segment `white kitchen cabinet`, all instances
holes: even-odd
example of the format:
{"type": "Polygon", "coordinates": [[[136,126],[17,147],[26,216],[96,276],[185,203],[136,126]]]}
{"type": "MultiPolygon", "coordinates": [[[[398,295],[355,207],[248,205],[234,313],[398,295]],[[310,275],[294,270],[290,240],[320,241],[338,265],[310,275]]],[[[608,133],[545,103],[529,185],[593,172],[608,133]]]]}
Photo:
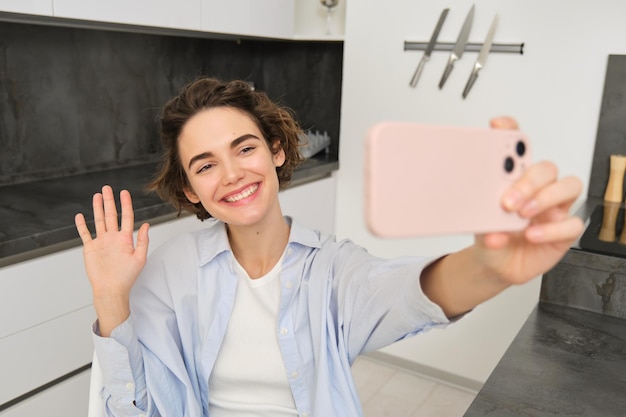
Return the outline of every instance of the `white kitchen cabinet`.
{"type": "Polygon", "coordinates": [[[0,417],[36,417],[40,416],[85,417],[88,409],[88,401],[90,370],[87,370],[64,381],[47,390],[37,394],[32,397],[27,401],[22,402],[1,412],[0,417]]]}
{"type": "Polygon", "coordinates": [[[207,32],[226,33],[253,36],[292,39],[294,35],[295,0],[202,0],[202,29],[207,32]]]}
{"type": "Polygon", "coordinates": [[[54,0],[54,16],[59,17],[104,22],[179,29],[188,30],[201,30],[201,24],[200,13],[202,0],[179,0],[175,2],[164,0],[135,0],[131,1],[117,0],[102,1],[92,0],[54,0]]]}
{"type": "MultiPolygon", "coordinates": [[[[22,395],[72,372],[90,363],[92,358],[93,346],[90,333],[90,326],[94,319],[93,309],[89,306],[83,309],[68,313],[61,317],[46,321],[38,325],[0,339],[0,366],[2,370],[0,378],[0,404],[6,403],[22,395]]],[[[36,309],[36,305],[30,305],[29,308],[36,309]]],[[[25,307],[30,303],[24,302],[25,307]]]]}
{"type": "Polygon", "coordinates": [[[315,40],[340,41],[344,38],[346,0],[340,0],[337,7],[333,9],[330,24],[330,34],[327,33],[326,10],[317,0],[233,0],[226,1],[210,0],[182,0],[175,2],[164,0],[135,0],[131,2],[120,0],[112,0],[105,2],[93,0],[0,0],[0,11],[34,15],[42,15],[102,23],[123,24],[148,27],[187,30],[229,35],[296,40],[315,40]]]}
{"type": "Polygon", "coordinates": [[[38,15],[52,16],[53,12],[53,0],[0,0],[0,11],[5,12],[38,15]]]}
{"type": "MultiPolygon", "coordinates": [[[[93,310],[90,285],[84,271],[81,246],[0,268],[0,406],[90,363],[93,355],[93,347],[90,330],[95,317],[93,310]]],[[[200,222],[189,216],[152,227],[150,233],[152,250],[175,234],[203,227],[200,222]]],[[[5,410],[11,417],[20,415],[86,415],[86,406],[80,414],[53,413],[13,414],[23,409],[30,410],[31,402],[44,401],[35,395],[5,410]]],[[[57,396],[66,397],[75,385],[70,384],[62,390],[57,390],[55,385],[47,389],[44,403],[59,402],[57,396]]],[[[82,401],[87,392],[81,385],[72,395],[82,401]]]]}

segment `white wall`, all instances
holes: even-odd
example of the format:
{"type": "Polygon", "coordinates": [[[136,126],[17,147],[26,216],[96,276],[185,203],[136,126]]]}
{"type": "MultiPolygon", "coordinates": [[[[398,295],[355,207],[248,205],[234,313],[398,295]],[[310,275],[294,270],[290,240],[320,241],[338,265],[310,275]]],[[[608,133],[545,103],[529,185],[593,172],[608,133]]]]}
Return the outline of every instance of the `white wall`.
{"type": "MultiPolygon", "coordinates": [[[[363,142],[368,125],[386,119],[470,126],[487,126],[490,117],[505,114],[514,115],[533,141],[536,160],[549,159],[558,163],[562,173],[578,175],[584,182],[588,182],[608,54],[626,54],[626,3],[618,0],[582,1],[571,2],[530,0],[522,2],[505,2],[494,0],[431,2],[408,0],[373,1],[361,0],[347,3],[341,128],[340,169],[338,177],[336,230],[338,237],[349,237],[369,248],[371,252],[385,256],[408,254],[433,254],[457,249],[471,242],[470,236],[384,241],[371,236],[365,229],[362,214],[363,142]],[[442,9],[449,6],[450,11],[439,38],[440,42],[453,42],[472,3],[476,5],[474,24],[469,40],[472,44],[482,42],[495,12],[499,13],[499,24],[494,43],[525,43],[525,55],[492,54],[467,99],[461,99],[461,93],[476,58],[477,53],[466,53],[457,64],[442,91],[437,86],[448,57],[448,52],[434,52],[414,90],[407,85],[423,52],[403,50],[404,41],[428,41],[442,9]]],[[[457,324],[444,331],[435,331],[388,348],[384,352],[412,363],[479,382],[484,382],[537,301],[539,279],[524,286],[513,288],[481,306],[457,324]]]]}

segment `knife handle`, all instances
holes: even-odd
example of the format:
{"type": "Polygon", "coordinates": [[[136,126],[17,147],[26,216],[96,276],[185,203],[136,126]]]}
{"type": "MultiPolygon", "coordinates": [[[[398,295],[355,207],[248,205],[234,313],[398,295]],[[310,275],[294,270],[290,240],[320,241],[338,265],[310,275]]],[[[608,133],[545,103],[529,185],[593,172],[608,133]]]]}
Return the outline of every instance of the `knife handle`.
{"type": "Polygon", "coordinates": [[[466,84],[466,85],[462,94],[463,99],[465,99],[469,93],[472,87],[478,76],[478,70],[474,69],[471,74],[466,84]]]}
{"type": "Polygon", "coordinates": [[[445,83],[453,68],[454,63],[458,58],[453,52],[450,56],[441,79],[439,83],[439,90],[440,88],[441,90],[445,83]]]}
{"type": "Polygon", "coordinates": [[[410,84],[411,87],[415,88],[416,85],[423,69],[425,64],[428,59],[428,57],[424,55],[421,59],[411,79],[410,84]]]}

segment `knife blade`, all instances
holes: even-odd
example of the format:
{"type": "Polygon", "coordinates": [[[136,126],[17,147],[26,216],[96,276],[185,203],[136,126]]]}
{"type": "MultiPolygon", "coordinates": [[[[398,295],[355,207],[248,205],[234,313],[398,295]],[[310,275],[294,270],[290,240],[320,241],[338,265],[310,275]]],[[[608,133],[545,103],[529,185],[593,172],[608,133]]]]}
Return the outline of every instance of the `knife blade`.
{"type": "Polygon", "coordinates": [[[439,84],[440,89],[443,87],[454,66],[454,62],[461,58],[465,49],[472,27],[475,5],[472,5],[466,17],[463,25],[459,34],[455,45],[450,55],[445,69],[439,84]]]}
{"type": "Polygon", "coordinates": [[[414,88],[416,85],[425,64],[428,61],[436,43],[436,41],[449,11],[448,7],[441,12],[439,19],[435,28],[432,34],[428,45],[412,77],[410,82],[410,86],[414,88]]]}
{"type": "Polygon", "coordinates": [[[479,53],[479,55],[475,63],[472,71],[464,89],[462,96],[465,100],[478,76],[479,71],[484,67],[492,45],[493,40],[497,26],[498,18],[497,13],[494,17],[487,35],[479,53]]]}

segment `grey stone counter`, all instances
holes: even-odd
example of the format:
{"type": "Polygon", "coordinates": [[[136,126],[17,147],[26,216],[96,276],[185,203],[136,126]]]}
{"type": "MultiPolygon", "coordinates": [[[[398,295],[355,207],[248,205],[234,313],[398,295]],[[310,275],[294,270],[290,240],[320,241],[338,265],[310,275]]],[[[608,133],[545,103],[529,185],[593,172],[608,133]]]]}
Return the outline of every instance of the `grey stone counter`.
{"type": "Polygon", "coordinates": [[[555,416],[576,416],[595,417],[626,416],[626,320],[580,309],[544,303],[539,303],[518,334],[466,413],[464,417],[555,416]]]}
{"type": "MultiPolygon", "coordinates": [[[[121,189],[127,189],[132,193],[136,223],[148,222],[155,223],[175,218],[177,213],[171,205],[163,202],[153,193],[146,193],[145,187],[155,172],[155,163],[134,166],[12,185],[0,186],[0,267],[78,245],[79,241],[74,225],[74,217],[76,213],[83,212],[88,220],[92,217],[91,196],[105,184],[111,185],[117,195],[121,189]]],[[[326,176],[338,168],[338,162],[324,156],[307,160],[295,171],[291,187],[326,176]]],[[[93,231],[92,222],[88,221],[89,225],[93,231]]]]}

